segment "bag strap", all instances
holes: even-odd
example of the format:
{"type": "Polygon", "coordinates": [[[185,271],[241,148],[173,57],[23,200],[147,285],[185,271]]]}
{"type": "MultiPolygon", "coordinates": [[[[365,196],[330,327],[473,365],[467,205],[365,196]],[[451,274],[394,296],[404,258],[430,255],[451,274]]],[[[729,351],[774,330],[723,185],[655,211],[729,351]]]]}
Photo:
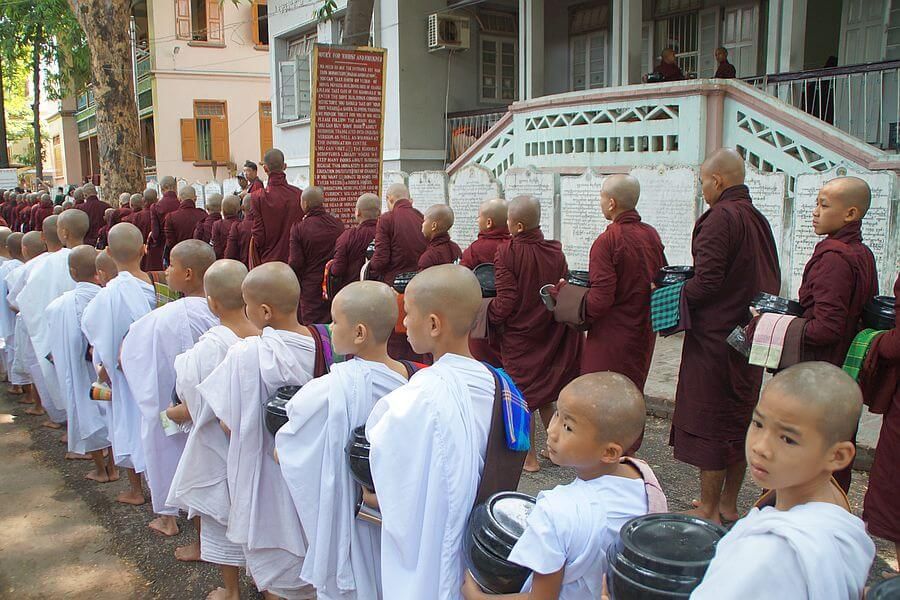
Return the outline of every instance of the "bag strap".
{"type": "Polygon", "coordinates": [[[326,325],[316,324],[312,324],[307,327],[315,344],[315,356],[314,377],[319,377],[329,373],[331,365],[335,362],[331,344],[330,333],[326,325]]]}
{"type": "Polygon", "coordinates": [[[399,363],[403,364],[406,369],[407,373],[407,379],[411,378],[415,373],[422,369],[428,367],[425,364],[407,360],[399,359],[399,363]]]}
{"type": "Polygon", "coordinates": [[[487,364],[483,363],[493,375],[495,390],[492,414],[482,474],[477,490],[475,504],[483,503],[487,498],[500,491],[513,491],[517,489],[525,458],[527,453],[512,451],[507,447],[504,427],[502,389],[501,383],[497,372],[487,364]]]}

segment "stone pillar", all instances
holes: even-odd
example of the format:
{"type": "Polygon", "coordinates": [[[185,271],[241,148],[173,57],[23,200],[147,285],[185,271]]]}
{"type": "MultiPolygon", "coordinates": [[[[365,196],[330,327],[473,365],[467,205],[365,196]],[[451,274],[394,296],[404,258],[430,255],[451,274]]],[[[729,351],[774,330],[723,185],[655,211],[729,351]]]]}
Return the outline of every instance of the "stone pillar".
{"type": "Polygon", "coordinates": [[[535,98],[543,95],[544,69],[544,0],[519,0],[519,91],[518,96],[520,100],[535,98]]]}
{"type": "Polygon", "coordinates": [[[615,86],[641,83],[642,73],[642,0],[612,0],[612,20],[611,24],[612,38],[610,58],[611,64],[611,85],[615,86]]]}

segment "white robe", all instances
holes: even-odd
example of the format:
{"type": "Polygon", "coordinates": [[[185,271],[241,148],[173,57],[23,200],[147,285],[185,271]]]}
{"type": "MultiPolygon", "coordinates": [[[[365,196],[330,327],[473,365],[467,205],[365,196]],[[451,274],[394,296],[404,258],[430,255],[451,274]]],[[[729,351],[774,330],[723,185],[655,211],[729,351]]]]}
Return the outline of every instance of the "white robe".
{"type": "Polygon", "coordinates": [[[175,387],[175,358],[192,347],[204,332],[218,324],[218,318],[210,311],[205,297],[187,297],[168,303],[144,316],[132,324],[123,341],[120,358],[123,372],[134,399],[141,413],[141,441],[143,445],[146,469],[145,473],[151,493],[152,506],[155,513],[163,515],[177,515],[179,509],[165,506],[170,486],[187,438],[183,431],[167,437],[160,419],[160,413],[171,406],[175,387]]]}
{"type": "Polygon", "coordinates": [[[4,348],[3,352],[4,360],[4,364],[11,383],[15,383],[13,379],[12,367],[14,360],[15,353],[14,348],[14,331],[16,315],[10,307],[7,301],[7,296],[8,292],[6,278],[13,270],[23,264],[19,259],[9,259],[0,266],[0,336],[4,341],[4,348]]]}
{"type": "Polygon", "coordinates": [[[73,290],[66,292],[47,306],[46,315],[47,326],[54,334],[49,338],[54,370],[60,390],[66,402],[68,443],[69,451],[83,454],[109,447],[109,417],[106,403],[90,399],[90,387],[96,376],[92,363],[86,359],[87,342],[81,329],[81,319],[85,308],[101,289],[98,285],[86,282],[78,282],[73,290]]]}
{"type": "Polygon", "coordinates": [[[369,418],[366,429],[371,444],[370,463],[382,516],[382,579],[384,596],[393,600],[448,600],[461,598],[460,589],[463,582],[463,536],[467,520],[473,506],[483,467],[494,399],[494,379],[486,367],[475,360],[455,355],[444,355],[429,368],[418,371],[408,383],[385,397],[377,404],[369,418]]]}
{"type": "Polygon", "coordinates": [[[208,562],[241,566],[245,564],[242,546],[227,540],[226,529],[231,503],[227,482],[227,459],[229,442],[209,404],[204,402],[197,388],[225,358],[229,349],[242,340],[227,326],[218,325],[207,331],[193,347],[175,358],[176,392],[191,413],[192,424],[170,488],[166,504],[187,511],[189,516],[199,515],[201,519],[201,559],[208,562]]]}
{"type": "Polygon", "coordinates": [[[780,511],[772,507],[752,509],[748,515],[738,521],[718,544],[715,555],[701,584],[691,595],[691,599],[750,598],[804,598],[810,600],[855,600],[861,598],[869,570],[875,557],[875,546],[867,534],[862,520],[833,503],[812,502],[797,506],[787,511],[780,511]]]}
{"type": "MultiPolygon", "coordinates": [[[[628,520],[648,513],[648,500],[644,480],[607,475],[587,481],[577,479],[571,483],[538,493],[536,505],[529,516],[525,530],[510,554],[509,560],[526,567],[535,572],[546,575],[565,568],[559,600],[591,600],[600,598],[603,576],[607,569],[606,550],[616,541],[620,529],[628,520]]],[[[531,591],[531,577],[523,586],[523,592],[531,591]]]]}
{"type": "Polygon", "coordinates": [[[140,435],[141,421],[140,413],[124,374],[119,366],[119,359],[122,343],[132,323],[151,311],[157,301],[154,287],[126,272],[120,272],[96,296],[85,309],[82,320],[82,329],[88,341],[93,347],[94,366],[104,365],[111,381],[112,399],[110,403],[112,431],[111,438],[115,461],[117,465],[143,472],[145,468],[142,444],[140,435]]]}
{"type": "Polygon", "coordinates": [[[16,294],[12,291],[21,289],[19,283],[27,274],[27,263],[22,263],[10,271],[5,277],[6,293],[4,297],[13,317],[13,328],[12,332],[13,350],[12,368],[10,372],[11,378],[11,383],[21,385],[28,385],[33,383],[26,361],[26,355],[25,351],[26,343],[30,343],[28,335],[24,328],[24,322],[18,311],[18,307],[15,301],[16,294]]]}
{"type": "Polygon", "coordinates": [[[315,342],[308,336],[266,328],[260,336],[249,337],[231,347],[225,359],[197,388],[203,400],[231,431],[227,461],[228,488],[231,498],[227,532],[228,540],[244,545],[248,569],[258,588],[289,598],[315,598],[314,589],[300,579],[299,575],[306,550],[306,541],[288,489],[274,460],[274,439],[264,426],[264,405],[279,387],[286,385],[304,385],[312,379],[315,360],[315,342]]]}
{"type": "Polygon", "coordinates": [[[51,403],[59,411],[64,413],[66,409],[65,396],[59,386],[52,363],[46,359],[51,352],[50,343],[51,333],[46,317],[46,309],[53,300],[75,287],[75,283],[69,272],[68,259],[71,249],[63,248],[57,251],[44,254],[46,258],[31,269],[23,286],[15,299],[30,336],[37,365],[40,370],[49,398],[42,398],[45,405],[51,403]]]}
{"type": "Polygon", "coordinates": [[[333,366],[330,373],[305,385],[286,406],[289,422],[278,431],[276,441],[281,469],[291,493],[309,544],[300,577],[315,586],[320,600],[373,600],[380,598],[378,580],[380,532],[377,527],[354,517],[358,496],[358,484],[352,479],[344,450],[354,428],[364,424],[379,398],[407,383],[406,379],[382,364],[356,358],[333,366]]]}

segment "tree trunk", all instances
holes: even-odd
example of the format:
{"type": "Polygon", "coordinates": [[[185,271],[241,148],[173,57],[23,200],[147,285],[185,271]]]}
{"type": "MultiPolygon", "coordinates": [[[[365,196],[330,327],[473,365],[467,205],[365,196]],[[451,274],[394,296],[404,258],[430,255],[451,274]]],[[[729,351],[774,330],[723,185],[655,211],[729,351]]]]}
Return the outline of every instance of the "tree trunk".
{"type": "Polygon", "coordinates": [[[139,121],[133,79],[130,27],[130,2],[110,2],[106,0],[69,0],[70,5],[85,34],[91,57],[92,80],[96,107],[96,117],[102,192],[107,201],[117,198],[121,192],[141,192],[146,186],[140,140],[139,121]]]}
{"type": "Polygon", "coordinates": [[[346,13],[343,36],[341,43],[345,45],[358,46],[369,46],[370,33],[374,7],[374,0],[347,0],[346,13]]]}
{"type": "Polygon", "coordinates": [[[43,35],[42,26],[38,24],[35,32],[35,36],[33,42],[32,63],[33,71],[33,130],[35,181],[39,186],[43,181],[43,174],[42,151],[40,119],[40,114],[41,50],[43,42],[43,35]]]}
{"type": "Polygon", "coordinates": [[[6,122],[5,105],[3,82],[2,61],[0,61],[0,168],[9,168],[9,160],[6,122]]]}

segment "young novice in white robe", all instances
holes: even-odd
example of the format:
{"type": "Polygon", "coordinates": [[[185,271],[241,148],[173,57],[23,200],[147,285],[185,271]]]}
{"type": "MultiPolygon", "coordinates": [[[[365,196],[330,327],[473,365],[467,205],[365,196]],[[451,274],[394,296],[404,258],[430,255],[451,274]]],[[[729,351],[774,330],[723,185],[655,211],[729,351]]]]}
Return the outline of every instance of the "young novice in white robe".
{"type": "Polygon", "coordinates": [[[379,587],[380,530],[376,525],[354,518],[360,486],[352,479],[344,450],[355,427],[364,425],[377,400],[408,382],[407,365],[388,357],[387,342],[398,318],[396,294],[390,287],[380,282],[364,281],[349,284],[338,293],[332,304],[331,344],[337,354],[355,356],[350,360],[332,365],[329,373],[306,384],[286,406],[289,421],[276,434],[276,447],[283,476],[290,490],[309,544],[300,577],[315,586],[319,600],[376,600],[382,597],[379,587]]]}
{"type": "MultiPolygon", "coordinates": [[[[2,280],[2,269],[3,265],[10,261],[11,257],[6,244],[8,237],[12,234],[12,230],[8,227],[4,227],[0,226],[0,280],[2,280]]],[[[0,321],[0,369],[2,369],[2,373],[0,373],[0,380],[4,381],[8,381],[9,366],[5,350],[5,339],[6,335],[3,330],[2,323],[0,321]]]]}
{"type": "Polygon", "coordinates": [[[620,529],[629,519],[649,513],[651,507],[657,512],[666,512],[665,498],[654,475],[645,462],[623,457],[643,431],[645,419],[644,397],[636,386],[624,375],[609,372],[584,375],[574,380],[560,392],[555,413],[548,429],[547,449],[553,464],[576,469],[577,478],[573,482],[539,494],[535,506],[527,520],[527,527],[509,555],[509,560],[533,571],[521,593],[498,596],[483,593],[469,573],[463,591],[464,600],[484,600],[488,598],[576,600],[593,600],[601,597],[607,550],[616,540],[620,529]]]}
{"type": "Polygon", "coordinates": [[[249,337],[231,347],[225,359],[198,387],[203,402],[208,404],[221,422],[230,432],[227,460],[227,478],[231,504],[227,522],[227,539],[243,546],[248,570],[260,590],[288,599],[315,598],[315,589],[299,577],[306,548],[306,541],[288,489],[274,458],[274,438],[265,427],[263,415],[265,404],[281,386],[304,385],[312,379],[315,365],[316,347],[308,329],[297,321],[300,287],[294,271],[285,263],[271,262],[252,269],[243,282],[242,289],[248,319],[263,332],[257,337],[249,337]]]}
{"type": "Polygon", "coordinates": [[[15,269],[23,264],[22,260],[21,243],[23,234],[14,232],[8,236],[5,245],[10,258],[0,266],[0,336],[4,341],[3,355],[9,386],[7,390],[9,394],[20,395],[24,393],[22,386],[32,383],[22,374],[16,373],[13,369],[15,354],[15,345],[14,330],[16,318],[16,313],[12,310],[7,301],[8,290],[6,280],[7,276],[15,269]]]}
{"type": "Polygon", "coordinates": [[[407,384],[384,397],[374,408],[366,424],[372,474],[382,518],[382,581],[384,597],[392,600],[459,599],[463,576],[463,535],[482,475],[495,394],[495,382],[490,370],[469,354],[468,336],[481,304],[481,289],[472,271],[457,265],[441,265],[421,271],[410,283],[404,296],[405,320],[409,342],[416,353],[433,353],[435,364],[416,373],[407,384]]]}
{"type": "Polygon", "coordinates": [[[204,332],[218,324],[218,319],[210,312],[203,288],[203,278],[207,269],[215,262],[215,253],[209,245],[199,240],[190,239],[179,243],[172,250],[166,276],[167,284],[171,290],[184,294],[183,298],[163,305],[133,323],[123,341],[120,358],[122,370],[129,388],[141,414],[141,441],[144,449],[145,473],[150,490],[153,512],[160,516],[150,522],[149,527],[167,536],[176,535],[179,530],[175,519],[179,509],[165,506],[170,486],[187,437],[182,431],[167,436],[160,415],[171,405],[175,386],[175,358],[193,346],[204,332]]]}
{"type": "Polygon", "coordinates": [[[139,269],[144,250],[143,237],[139,229],[128,223],[120,223],[109,230],[107,253],[117,266],[118,275],[107,284],[86,307],[82,319],[82,329],[93,350],[93,362],[98,371],[98,378],[109,383],[112,389],[112,399],[109,406],[111,413],[111,441],[116,465],[125,468],[129,478],[130,489],[117,495],[117,502],[138,505],[145,503],[140,475],[145,470],[144,453],[140,435],[141,421],[140,413],[119,362],[122,343],[131,325],[152,310],[156,302],[156,293],[149,277],[139,269]]]}
{"type": "Polygon", "coordinates": [[[87,244],[74,248],[68,256],[69,272],[76,284],[74,288],[50,303],[46,310],[47,325],[54,334],[48,338],[59,389],[66,400],[67,418],[68,451],[79,454],[88,454],[94,462],[96,468],[85,475],[86,479],[104,483],[117,480],[119,476],[111,452],[104,463],[103,450],[110,447],[109,434],[109,416],[106,404],[90,399],[90,388],[95,379],[96,372],[87,356],[88,344],[82,332],[81,321],[84,309],[101,289],[96,283],[96,250],[87,244]]]}
{"type": "Polygon", "coordinates": [[[751,510],[749,514],[738,521],[717,546],[716,553],[700,586],[692,593],[691,599],[750,598],[799,598],[818,600],[861,598],[876,548],[867,534],[863,521],[850,512],[848,500],[831,476],[851,464],[856,453],[852,437],[861,414],[862,398],[858,385],[838,367],[824,362],[803,362],[778,374],[765,386],[749,427],[745,448],[751,476],[760,487],[774,491],[775,505],[751,510]]]}
{"type": "Polygon", "coordinates": [[[227,486],[227,469],[228,439],[208,403],[204,402],[196,387],[223,362],[229,349],[246,337],[259,335],[260,331],[246,317],[241,289],[248,268],[236,260],[219,260],[208,269],[204,277],[204,289],[209,307],[222,323],[203,334],[195,346],[175,358],[176,392],[183,404],[170,408],[167,412],[173,420],[190,423],[190,428],[182,455],[171,484],[166,504],[187,511],[190,517],[199,516],[200,524],[199,558],[205,562],[219,565],[224,585],[208,595],[209,600],[229,600],[239,597],[239,568],[246,565],[242,546],[228,541],[226,533],[231,502],[227,486]],[[185,407],[188,413],[186,419],[175,414],[179,407],[185,407]]]}

